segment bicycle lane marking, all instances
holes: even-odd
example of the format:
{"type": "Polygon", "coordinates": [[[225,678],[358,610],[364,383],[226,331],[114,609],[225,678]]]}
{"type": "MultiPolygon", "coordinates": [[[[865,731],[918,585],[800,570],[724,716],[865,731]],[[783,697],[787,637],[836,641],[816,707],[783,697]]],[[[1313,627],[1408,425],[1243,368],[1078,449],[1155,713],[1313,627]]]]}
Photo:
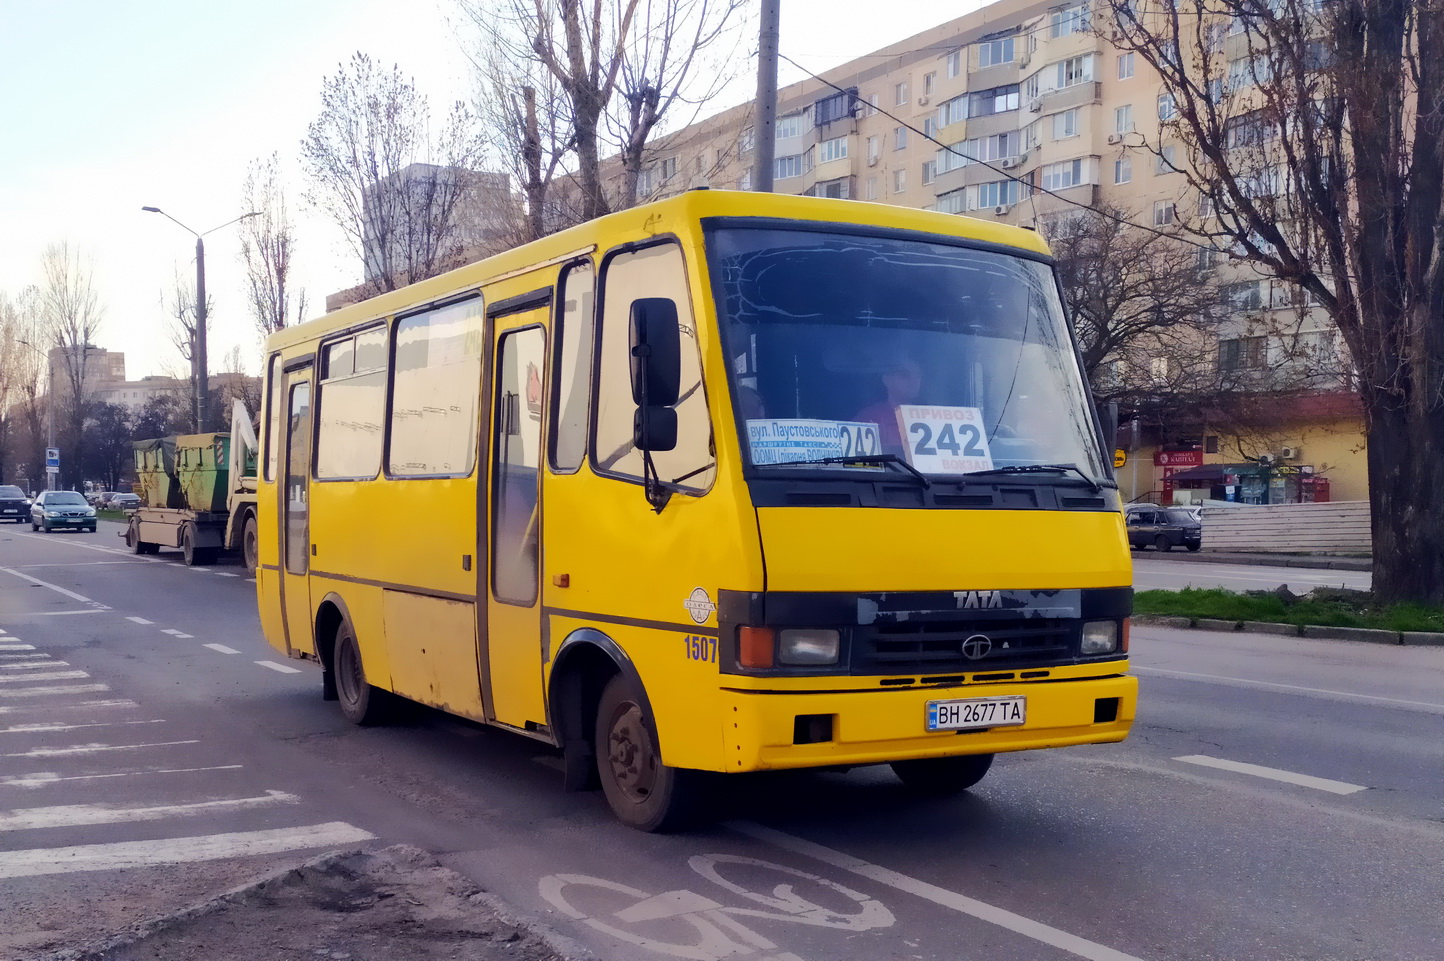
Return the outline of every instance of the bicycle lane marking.
{"type": "Polygon", "coordinates": [[[1138,958],[1006,910],[803,839],[752,822],[735,821],[724,823],[729,829],[776,847],[834,866],[949,909],[975,918],[1092,961],[1141,961],[1138,958]]]}
{"type": "Polygon", "coordinates": [[[693,856],[687,863],[698,875],[727,891],[774,910],[726,906],[705,895],[681,888],[654,895],[615,881],[584,875],[560,874],[543,877],[538,884],[542,897],[564,914],[614,938],[662,954],[697,961],[717,961],[757,954],[753,961],[803,961],[798,955],[778,948],[774,942],[740,922],[737,917],[759,918],[855,932],[893,926],[896,919],[889,910],[871,897],[824,878],[784,865],[745,856],[713,854],[693,856]],[[722,876],[721,865],[780,872],[795,882],[818,884],[856,907],[857,911],[837,911],[804,899],[790,883],[776,886],[770,895],[751,891],[722,876]],[[588,888],[622,896],[626,903],[579,907],[573,901],[595,902],[596,898],[568,897],[569,888],[588,888]],[[690,925],[693,936],[684,945],[652,935],[667,922],[690,925]],[[650,925],[643,933],[621,926],[650,925]]]}

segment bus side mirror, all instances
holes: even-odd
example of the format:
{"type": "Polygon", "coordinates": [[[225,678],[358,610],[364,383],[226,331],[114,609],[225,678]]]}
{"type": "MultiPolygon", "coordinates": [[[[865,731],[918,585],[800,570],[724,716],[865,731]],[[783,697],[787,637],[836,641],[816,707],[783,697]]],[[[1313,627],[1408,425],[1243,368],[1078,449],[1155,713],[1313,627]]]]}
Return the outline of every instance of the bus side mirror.
{"type": "Polygon", "coordinates": [[[643,406],[671,407],[678,402],[680,383],[681,350],[677,308],[672,300],[665,298],[642,298],[632,302],[630,320],[631,383],[634,403],[643,406]]]}
{"type": "Polygon", "coordinates": [[[654,451],[669,451],[675,449],[677,441],[678,420],[675,408],[658,406],[637,407],[634,417],[634,444],[639,450],[654,451]]]}
{"type": "Polygon", "coordinates": [[[642,298],[632,302],[630,318],[631,383],[633,400],[637,407],[634,418],[634,444],[641,451],[668,451],[675,449],[677,438],[677,417],[674,405],[678,403],[680,388],[681,347],[677,309],[673,301],[666,298],[642,298]]]}

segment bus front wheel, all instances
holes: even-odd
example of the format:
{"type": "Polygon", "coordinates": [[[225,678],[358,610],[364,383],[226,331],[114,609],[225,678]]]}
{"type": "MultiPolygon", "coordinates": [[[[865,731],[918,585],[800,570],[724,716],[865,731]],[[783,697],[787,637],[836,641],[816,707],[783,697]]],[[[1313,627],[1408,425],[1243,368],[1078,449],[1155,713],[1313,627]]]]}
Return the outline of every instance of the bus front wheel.
{"type": "Polygon", "coordinates": [[[359,726],[378,724],[386,720],[389,713],[390,694],[374,687],[367,681],[355,633],[348,621],[343,620],[337,629],[333,657],[336,693],[341,710],[346,719],[359,726]]]}
{"type": "Polygon", "coordinates": [[[647,716],[645,701],[632,682],[620,674],[609,679],[602,693],[598,707],[595,734],[596,757],[603,791],[615,815],[627,825],[649,833],[673,831],[692,825],[700,810],[701,798],[699,783],[703,775],[699,772],[670,767],[662,763],[653,720],[647,716]]]}
{"type": "Polygon", "coordinates": [[[976,754],[938,758],[929,758],[895,762],[891,764],[893,771],[907,787],[917,793],[933,797],[947,797],[955,795],[977,784],[986,775],[994,759],[994,754],[976,754]]]}

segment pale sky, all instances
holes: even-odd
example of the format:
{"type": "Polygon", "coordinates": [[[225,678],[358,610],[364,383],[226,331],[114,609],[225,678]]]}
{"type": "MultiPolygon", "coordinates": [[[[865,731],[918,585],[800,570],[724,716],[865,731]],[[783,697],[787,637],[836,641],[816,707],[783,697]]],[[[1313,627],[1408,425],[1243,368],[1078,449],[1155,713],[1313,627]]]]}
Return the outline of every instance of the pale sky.
{"type": "MultiPolygon", "coordinates": [[[[308,210],[302,200],[298,147],[318,109],[321,83],[358,49],[414,77],[438,114],[450,99],[470,99],[472,86],[450,0],[250,0],[226,3],[177,0],[0,0],[0,290],[14,299],[25,285],[39,282],[41,253],[52,242],[67,240],[90,259],[104,314],[97,345],[125,352],[129,378],[181,370],[182,363],[168,340],[161,296],[170,294],[176,272],[194,281],[194,237],[163,217],[139,210],[153,205],[202,233],[243,213],[239,195],[249,161],[278,152],[287,178],[298,247],[294,282],[307,290],[309,317],[321,313],[326,295],[360,281],[360,265],[346,249],[339,228],[308,210]]],[[[781,52],[814,71],[822,71],[961,15],[980,3],[928,0],[781,0],[781,52]]],[[[242,344],[249,371],[257,372],[258,348],[246,301],[235,225],[206,235],[206,283],[214,305],[209,368],[218,371],[229,348],[242,344]]],[[[802,77],[784,62],[778,76],[783,86],[802,77]]],[[[741,83],[741,99],[751,99],[751,76],[741,83]]]]}

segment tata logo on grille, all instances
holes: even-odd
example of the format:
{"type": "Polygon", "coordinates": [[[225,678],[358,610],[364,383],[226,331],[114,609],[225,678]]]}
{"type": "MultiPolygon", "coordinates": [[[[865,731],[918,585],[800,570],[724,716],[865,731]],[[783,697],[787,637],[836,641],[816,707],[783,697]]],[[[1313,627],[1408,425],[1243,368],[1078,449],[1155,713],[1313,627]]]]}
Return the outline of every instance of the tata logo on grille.
{"type": "Polygon", "coordinates": [[[981,634],[975,634],[965,639],[961,645],[961,652],[963,656],[971,660],[977,660],[986,657],[992,649],[992,642],[990,638],[981,634]]]}
{"type": "Polygon", "coordinates": [[[971,590],[955,592],[959,609],[970,610],[1000,609],[1004,606],[1002,592],[997,590],[971,590]]]}

